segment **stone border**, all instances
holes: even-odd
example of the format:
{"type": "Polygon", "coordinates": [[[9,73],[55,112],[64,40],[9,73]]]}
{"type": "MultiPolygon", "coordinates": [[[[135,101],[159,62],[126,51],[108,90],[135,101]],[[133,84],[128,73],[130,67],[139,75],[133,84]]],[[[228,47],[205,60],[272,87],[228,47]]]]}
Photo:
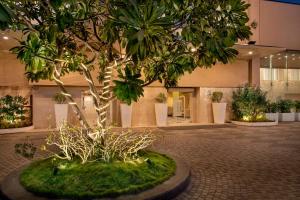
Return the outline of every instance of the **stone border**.
{"type": "MultiPolygon", "coordinates": [[[[176,163],[176,170],[175,175],[161,184],[137,194],[133,194],[123,195],[116,198],[109,198],[93,199],[96,200],[143,200],[160,200],[171,199],[173,198],[186,189],[190,181],[191,174],[189,166],[181,160],[179,158],[173,157],[176,163]]],[[[26,165],[12,172],[6,176],[1,184],[1,190],[3,198],[9,200],[70,200],[68,199],[57,199],[37,196],[30,192],[29,192],[20,184],[19,179],[20,174],[23,169],[29,165],[26,165]]]]}
{"type": "Polygon", "coordinates": [[[278,125],[278,121],[270,122],[246,122],[236,121],[232,121],[232,125],[233,124],[241,126],[257,127],[273,126],[277,126],[278,125]]]}
{"type": "Polygon", "coordinates": [[[14,133],[25,132],[31,130],[35,129],[34,128],[34,126],[32,125],[30,126],[18,128],[1,129],[0,130],[0,134],[5,134],[14,133]]]}

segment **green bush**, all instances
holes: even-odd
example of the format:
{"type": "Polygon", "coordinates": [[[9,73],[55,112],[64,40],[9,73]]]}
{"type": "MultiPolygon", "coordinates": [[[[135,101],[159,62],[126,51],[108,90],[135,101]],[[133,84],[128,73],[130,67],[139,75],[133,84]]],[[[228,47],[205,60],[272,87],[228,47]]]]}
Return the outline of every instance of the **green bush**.
{"type": "Polygon", "coordinates": [[[216,91],[212,93],[211,99],[213,103],[220,103],[223,97],[223,93],[219,91],[216,91]]]}
{"type": "Polygon", "coordinates": [[[27,103],[27,99],[21,96],[13,96],[7,95],[1,98],[0,99],[0,122],[4,123],[4,122],[13,124],[19,121],[25,120],[25,115],[27,112],[26,108],[25,110],[25,106],[27,103]]]}
{"type": "Polygon", "coordinates": [[[233,92],[233,98],[232,107],[234,116],[236,120],[249,121],[261,121],[262,118],[264,118],[267,105],[268,102],[266,96],[266,92],[262,91],[259,87],[252,87],[247,85],[243,87],[238,89],[238,90],[233,92]]]}
{"type": "Polygon", "coordinates": [[[159,103],[166,103],[167,102],[167,98],[165,94],[163,93],[159,93],[157,97],[154,99],[159,103]]]}
{"type": "Polygon", "coordinates": [[[279,112],[279,104],[276,102],[268,102],[266,110],[267,113],[275,113],[279,112]]]}
{"type": "Polygon", "coordinates": [[[296,100],[294,104],[295,104],[296,113],[297,111],[299,114],[300,110],[300,101],[298,100],[296,100]]]}
{"type": "Polygon", "coordinates": [[[58,104],[64,104],[66,102],[66,98],[63,94],[59,93],[57,93],[53,96],[53,100],[58,104]]]}
{"type": "Polygon", "coordinates": [[[295,108],[295,104],[292,100],[286,99],[282,100],[281,99],[278,103],[279,107],[279,112],[282,113],[290,113],[293,111],[291,110],[295,108]]]}

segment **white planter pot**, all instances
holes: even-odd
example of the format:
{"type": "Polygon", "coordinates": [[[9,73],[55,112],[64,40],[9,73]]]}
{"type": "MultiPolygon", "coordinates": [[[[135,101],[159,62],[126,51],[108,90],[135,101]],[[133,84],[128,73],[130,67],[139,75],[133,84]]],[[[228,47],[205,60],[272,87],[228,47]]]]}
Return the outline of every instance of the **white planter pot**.
{"type": "Polygon", "coordinates": [[[67,122],[68,114],[68,104],[56,104],[54,105],[55,111],[55,116],[56,124],[56,128],[59,128],[60,126],[63,122],[67,122]]]}
{"type": "Polygon", "coordinates": [[[157,126],[159,127],[163,126],[167,126],[167,104],[163,103],[156,103],[155,106],[156,122],[157,126]]]}
{"type": "Polygon", "coordinates": [[[127,128],[131,127],[132,117],[132,105],[122,104],[121,105],[121,120],[122,126],[123,128],[127,128]]]}
{"type": "Polygon", "coordinates": [[[266,113],[266,118],[269,120],[277,122],[279,121],[279,113],[266,113]]]}
{"type": "Polygon", "coordinates": [[[300,121],[300,113],[296,113],[296,120],[299,121],[300,121]]]}
{"type": "Polygon", "coordinates": [[[226,107],[227,103],[212,103],[213,113],[214,123],[219,124],[223,124],[225,123],[226,111],[226,107]]]}
{"type": "Polygon", "coordinates": [[[296,117],[295,113],[280,113],[280,121],[285,122],[291,122],[295,121],[295,115],[296,117]]]}

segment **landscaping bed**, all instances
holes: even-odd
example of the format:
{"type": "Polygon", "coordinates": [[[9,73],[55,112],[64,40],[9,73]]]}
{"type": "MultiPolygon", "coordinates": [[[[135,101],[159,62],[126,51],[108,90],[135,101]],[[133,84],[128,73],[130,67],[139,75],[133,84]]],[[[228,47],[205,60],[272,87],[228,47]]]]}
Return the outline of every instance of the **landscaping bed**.
{"type": "Polygon", "coordinates": [[[20,181],[24,188],[29,191],[40,196],[63,198],[81,199],[107,197],[113,197],[130,193],[138,193],[142,191],[153,187],[167,180],[175,174],[176,166],[175,161],[164,155],[152,152],[142,152],[138,160],[135,161],[125,162],[116,161],[108,163],[98,161],[94,162],[89,162],[82,165],[79,160],[70,161],[64,160],[56,160],[48,159],[34,162],[22,171],[20,177],[20,181]]]}

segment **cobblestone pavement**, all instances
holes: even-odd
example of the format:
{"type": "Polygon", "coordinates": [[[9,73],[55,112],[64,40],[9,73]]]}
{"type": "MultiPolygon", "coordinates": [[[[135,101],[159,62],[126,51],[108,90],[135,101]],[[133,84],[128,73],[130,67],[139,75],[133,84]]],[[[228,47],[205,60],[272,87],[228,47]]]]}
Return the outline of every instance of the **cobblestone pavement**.
{"type": "MultiPolygon", "coordinates": [[[[258,128],[250,127],[238,127],[234,126],[226,128],[203,129],[187,130],[164,130],[159,132],[160,137],[153,147],[156,149],[181,158],[187,162],[191,167],[192,175],[191,182],[186,191],[177,197],[176,200],[194,200],[198,199],[213,200],[254,200],[258,199],[265,200],[300,200],[300,123],[290,123],[286,124],[282,124],[276,127],[262,127],[258,128]]],[[[14,144],[25,140],[26,136],[30,136],[30,140],[37,144],[41,144],[46,133],[26,133],[21,134],[0,135],[0,180],[11,171],[29,161],[14,154],[14,144]]]]}

